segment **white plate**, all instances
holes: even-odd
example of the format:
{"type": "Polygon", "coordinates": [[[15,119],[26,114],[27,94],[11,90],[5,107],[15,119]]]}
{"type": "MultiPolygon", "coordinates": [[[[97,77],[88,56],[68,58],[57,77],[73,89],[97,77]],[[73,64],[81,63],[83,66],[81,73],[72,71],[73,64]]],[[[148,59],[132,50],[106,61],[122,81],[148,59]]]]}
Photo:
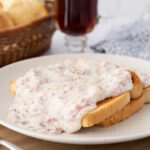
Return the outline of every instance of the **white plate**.
{"type": "Polygon", "coordinates": [[[13,124],[7,119],[6,114],[9,105],[10,105],[14,98],[9,95],[9,82],[14,79],[15,79],[19,76],[24,74],[24,72],[33,67],[41,65],[47,65],[52,63],[56,63],[65,59],[70,58],[86,56],[92,59],[100,58],[101,60],[105,60],[111,62],[115,64],[121,65],[129,67],[133,67],[145,72],[150,73],[150,62],[134,58],[127,57],[123,56],[119,56],[96,54],[69,54],[67,55],[55,55],[43,57],[36,58],[27,60],[12,64],[0,69],[0,96],[1,94],[0,103],[0,124],[1,124],[13,130],[29,136],[44,140],[64,143],[79,144],[100,144],[113,143],[129,141],[146,137],[150,136],[150,104],[145,105],[142,110],[123,122],[117,124],[110,127],[105,128],[99,127],[93,127],[81,130],[81,131],[74,134],[65,134],[67,133],[59,134],[41,134],[23,129],[13,124]]]}

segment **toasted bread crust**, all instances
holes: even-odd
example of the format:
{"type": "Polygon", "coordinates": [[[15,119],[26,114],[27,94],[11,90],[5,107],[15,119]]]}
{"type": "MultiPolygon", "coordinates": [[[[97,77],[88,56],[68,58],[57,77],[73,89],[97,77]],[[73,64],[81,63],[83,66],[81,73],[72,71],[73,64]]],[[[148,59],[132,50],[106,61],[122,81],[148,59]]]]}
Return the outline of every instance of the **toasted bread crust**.
{"type": "Polygon", "coordinates": [[[144,88],[144,102],[146,103],[150,103],[150,86],[146,88],[144,88]]]}
{"type": "Polygon", "coordinates": [[[130,90],[130,95],[131,99],[136,99],[140,97],[143,92],[143,89],[142,84],[139,77],[138,76],[135,72],[131,71],[128,71],[131,73],[132,77],[133,84],[133,88],[134,89],[130,90]]]}
{"type": "Polygon", "coordinates": [[[138,98],[133,100],[128,104],[120,111],[118,111],[118,112],[114,114],[110,117],[106,119],[99,123],[101,124],[98,124],[104,127],[107,127],[117,123],[123,121],[128,118],[135,113],[139,111],[142,107],[144,103],[144,95],[142,94],[143,95],[138,98]]]}
{"type": "Polygon", "coordinates": [[[107,118],[122,108],[130,102],[130,96],[129,92],[126,92],[114,98],[110,98],[105,100],[105,101],[100,102],[97,106],[98,107],[88,113],[82,118],[82,123],[81,121],[82,127],[89,127],[94,125],[98,123],[107,118]]]}

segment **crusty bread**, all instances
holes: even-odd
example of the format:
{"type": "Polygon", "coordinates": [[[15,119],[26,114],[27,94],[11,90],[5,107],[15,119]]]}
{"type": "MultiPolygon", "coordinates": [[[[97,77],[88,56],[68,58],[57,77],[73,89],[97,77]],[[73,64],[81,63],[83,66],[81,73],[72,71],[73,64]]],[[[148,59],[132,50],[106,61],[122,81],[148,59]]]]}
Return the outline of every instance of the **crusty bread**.
{"type": "Polygon", "coordinates": [[[7,13],[3,11],[0,11],[0,30],[2,30],[14,27],[14,23],[13,22],[7,13]]]}
{"type": "Polygon", "coordinates": [[[3,10],[8,13],[16,25],[23,24],[34,20],[44,16],[48,14],[46,9],[44,5],[38,0],[1,0],[1,1],[3,5],[3,10]]]}
{"type": "Polygon", "coordinates": [[[1,2],[0,3],[0,11],[3,7],[3,6],[1,2]]]}
{"type": "Polygon", "coordinates": [[[132,71],[129,70],[130,74],[131,72],[133,84],[133,88],[134,89],[130,90],[130,95],[131,99],[136,99],[140,97],[143,91],[142,83],[141,83],[140,79],[136,73],[132,71]]]}
{"type": "Polygon", "coordinates": [[[105,100],[101,102],[96,106],[98,107],[88,113],[84,116],[81,123],[82,125],[82,127],[89,127],[94,125],[98,123],[107,118],[119,110],[121,110],[118,108],[122,108],[130,102],[130,97],[129,92],[126,92],[122,94],[121,95],[114,98],[110,98],[105,100]]]}
{"type": "Polygon", "coordinates": [[[146,88],[144,88],[144,102],[146,103],[150,103],[150,86],[146,88]]]}
{"type": "Polygon", "coordinates": [[[99,123],[99,125],[104,126],[102,127],[107,127],[117,123],[123,121],[128,118],[135,113],[141,109],[144,103],[144,96],[143,94],[138,98],[133,100],[122,109],[114,114],[110,117],[106,119],[99,123]]]}

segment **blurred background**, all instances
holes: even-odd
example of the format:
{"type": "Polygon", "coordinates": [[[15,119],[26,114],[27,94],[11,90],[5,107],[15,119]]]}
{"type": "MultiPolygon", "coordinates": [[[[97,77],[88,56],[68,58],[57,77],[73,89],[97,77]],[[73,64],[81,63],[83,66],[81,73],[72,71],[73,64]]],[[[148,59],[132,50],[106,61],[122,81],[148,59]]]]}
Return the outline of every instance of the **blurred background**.
{"type": "Polygon", "coordinates": [[[13,62],[32,57],[54,54],[81,52],[88,53],[102,53],[124,55],[150,60],[150,0],[95,0],[91,1],[79,0],[0,0],[0,66],[3,66],[13,62]],[[77,50],[78,45],[83,48],[77,50]],[[85,30],[81,28],[85,26],[85,30]],[[70,31],[70,35],[66,32],[70,31]],[[79,38],[76,38],[78,34],[79,38]],[[90,23],[92,24],[90,28],[90,23]]]}
{"type": "MultiPolygon", "coordinates": [[[[119,39],[123,38],[122,39],[121,42],[125,40],[127,37],[131,39],[136,34],[137,37],[142,39],[147,38],[144,36],[149,36],[150,32],[150,1],[148,0],[98,0],[98,14],[103,17],[100,18],[98,23],[93,30],[93,31],[88,34],[88,45],[91,48],[86,48],[84,52],[101,52],[100,48],[97,47],[103,46],[103,41],[102,43],[100,42],[105,40],[107,45],[110,45],[110,47],[114,47],[113,46],[109,39],[110,38],[109,34],[113,32],[114,32],[114,30],[119,30],[119,34],[118,31],[117,31],[111,35],[114,43],[117,38],[115,39],[116,36],[120,35],[119,39]],[[144,33],[148,31],[149,31],[148,35],[144,35],[144,33]],[[130,29],[134,29],[134,31],[132,30],[128,30],[130,29]],[[142,31],[143,35],[140,35],[142,31]],[[128,32],[128,35],[124,35],[125,33],[127,34],[128,32]],[[139,22],[139,24],[136,23],[139,22]],[[91,49],[92,46],[93,49],[91,49]]],[[[149,59],[150,53],[149,49],[145,51],[149,53],[148,56],[141,56],[143,55],[138,53],[143,53],[145,53],[141,51],[143,51],[143,47],[139,47],[139,45],[144,44],[143,46],[147,47],[147,44],[149,47],[149,39],[145,39],[148,40],[146,43],[138,43],[133,40],[135,39],[132,39],[134,43],[135,44],[130,46],[135,48],[129,49],[125,47],[124,46],[125,43],[121,44],[120,46],[117,42],[117,45],[121,48],[111,51],[107,50],[107,53],[113,53],[117,54],[133,56],[142,58],[147,59],[149,59]],[[120,50],[120,49],[125,48],[124,52],[120,52],[120,50]],[[140,49],[142,50],[139,52],[139,48],[140,49]],[[132,52],[127,52],[132,50],[132,52]]],[[[46,52],[45,55],[49,54],[53,54],[68,53],[68,52],[64,45],[64,36],[65,36],[61,31],[57,30],[54,34],[52,41],[52,44],[51,51],[46,52]]],[[[131,44],[127,41],[126,45],[130,45],[131,44]]]]}

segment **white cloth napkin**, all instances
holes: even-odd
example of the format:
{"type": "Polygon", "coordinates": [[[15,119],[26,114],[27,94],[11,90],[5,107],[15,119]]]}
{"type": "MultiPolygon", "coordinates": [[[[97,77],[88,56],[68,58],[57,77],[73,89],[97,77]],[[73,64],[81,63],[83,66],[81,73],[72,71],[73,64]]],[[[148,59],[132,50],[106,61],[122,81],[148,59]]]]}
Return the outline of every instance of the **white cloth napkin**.
{"type": "Polygon", "coordinates": [[[95,52],[99,52],[113,54],[125,55],[129,56],[138,57],[144,59],[150,60],[150,13],[150,6],[146,13],[143,14],[138,20],[131,24],[118,27],[117,28],[113,27],[113,29],[109,31],[109,32],[103,41],[98,42],[96,45],[92,46],[92,48],[95,52]]]}

